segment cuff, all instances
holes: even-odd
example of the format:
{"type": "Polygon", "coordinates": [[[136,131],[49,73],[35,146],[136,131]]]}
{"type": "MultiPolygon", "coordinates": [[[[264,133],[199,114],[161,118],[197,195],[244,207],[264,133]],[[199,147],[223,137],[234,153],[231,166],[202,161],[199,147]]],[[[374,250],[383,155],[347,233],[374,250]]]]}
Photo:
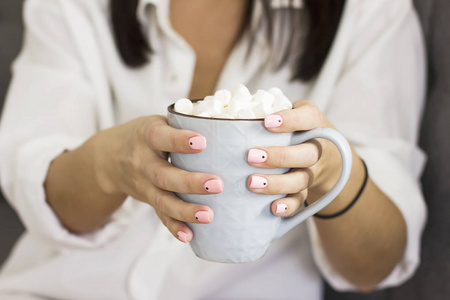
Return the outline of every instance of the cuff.
{"type": "Polygon", "coordinates": [[[109,223],[94,232],[87,234],[80,235],[71,233],[63,226],[54,212],[47,202],[45,193],[44,184],[49,166],[53,159],[66,150],[73,150],[83,143],[85,139],[71,138],[64,136],[51,136],[29,142],[22,147],[17,155],[17,170],[16,177],[13,181],[13,194],[10,201],[15,208],[28,231],[32,234],[35,234],[53,243],[64,246],[83,248],[94,248],[102,245],[116,236],[129,222],[131,218],[131,212],[124,204],[117,212],[113,214],[109,223]]]}
{"type": "MultiPolygon", "coordinates": [[[[412,277],[420,262],[420,243],[423,230],[425,225],[427,209],[420,189],[419,178],[422,168],[425,162],[425,156],[417,149],[402,147],[405,155],[400,159],[387,150],[380,149],[366,148],[357,149],[358,154],[365,160],[368,167],[369,175],[373,181],[391,200],[398,208],[402,214],[405,220],[407,228],[407,241],[403,258],[399,262],[392,271],[383,281],[379,283],[376,289],[398,286],[407,280],[412,277]]],[[[357,288],[338,273],[327,259],[314,222],[311,217],[307,222],[311,241],[311,245],[314,259],[322,275],[325,279],[335,290],[342,291],[357,291],[357,288]]]]}

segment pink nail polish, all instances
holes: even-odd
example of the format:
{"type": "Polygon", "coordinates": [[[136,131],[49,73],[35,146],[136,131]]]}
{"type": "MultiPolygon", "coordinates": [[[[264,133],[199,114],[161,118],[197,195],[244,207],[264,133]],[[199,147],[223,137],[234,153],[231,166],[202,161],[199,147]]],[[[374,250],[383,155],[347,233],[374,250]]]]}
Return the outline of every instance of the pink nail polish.
{"type": "Polygon", "coordinates": [[[251,149],[248,153],[248,162],[251,163],[262,163],[266,161],[267,159],[267,154],[265,151],[258,149],[251,149]]]}
{"type": "Polygon", "coordinates": [[[203,223],[210,223],[211,221],[208,211],[199,211],[195,213],[195,218],[198,222],[203,223]]]}
{"type": "Polygon", "coordinates": [[[250,184],[250,188],[257,189],[261,189],[266,188],[268,183],[267,179],[261,176],[259,176],[255,175],[251,177],[250,184]]]}
{"type": "Polygon", "coordinates": [[[281,204],[277,204],[276,214],[277,212],[277,214],[284,213],[288,208],[286,204],[280,203],[281,204]]]}
{"type": "Polygon", "coordinates": [[[265,127],[268,128],[273,128],[280,127],[283,123],[283,119],[278,115],[267,115],[265,118],[265,127]]]}
{"type": "Polygon", "coordinates": [[[217,179],[213,179],[206,181],[203,186],[204,190],[209,193],[214,193],[212,194],[221,193],[223,190],[223,188],[221,180],[217,179]]]}
{"type": "Polygon", "coordinates": [[[185,243],[189,242],[187,240],[187,235],[186,233],[182,231],[178,231],[177,234],[177,238],[178,236],[179,240],[185,243]]]}
{"type": "Polygon", "coordinates": [[[202,136],[194,136],[189,139],[188,142],[189,147],[194,150],[203,150],[207,147],[206,138],[202,136]]]}

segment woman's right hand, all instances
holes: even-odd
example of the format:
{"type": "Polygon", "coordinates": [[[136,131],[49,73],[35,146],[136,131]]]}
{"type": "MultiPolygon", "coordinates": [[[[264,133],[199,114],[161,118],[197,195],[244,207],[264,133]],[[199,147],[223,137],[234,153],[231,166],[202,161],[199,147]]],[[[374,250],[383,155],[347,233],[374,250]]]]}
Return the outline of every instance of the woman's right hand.
{"type": "Polygon", "coordinates": [[[214,216],[212,209],[207,206],[187,203],[177,197],[174,192],[186,194],[215,194],[223,191],[223,182],[219,177],[209,174],[190,172],[177,168],[170,164],[167,159],[169,152],[193,154],[202,152],[206,147],[206,141],[204,137],[192,131],[176,129],[167,124],[167,118],[163,116],[149,116],[139,118],[104,131],[97,136],[95,151],[95,172],[100,188],[107,194],[128,196],[151,205],[163,223],[175,237],[184,242],[188,242],[192,239],[193,233],[185,223],[210,223],[214,216]]]}

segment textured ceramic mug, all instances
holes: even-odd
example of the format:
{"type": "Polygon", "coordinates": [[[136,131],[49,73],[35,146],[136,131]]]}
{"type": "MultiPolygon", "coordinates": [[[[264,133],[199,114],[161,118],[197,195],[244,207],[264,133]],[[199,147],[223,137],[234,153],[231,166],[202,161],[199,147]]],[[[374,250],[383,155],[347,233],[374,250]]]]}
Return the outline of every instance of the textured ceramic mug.
{"type": "Polygon", "coordinates": [[[191,130],[203,135],[207,141],[207,147],[203,152],[196,154],[171,153],[171,162],[174,166],[189,171],[216,174],[224,181],[224,190],[221,194],[202,195],[176,194],[185,201],[209,206],[214,212],[214,220],[209,224],[188,224],[194,233],[190,245],[197,257],[216,262],[237,263],[253,261],[263,257],[272,241],[282,236],[297,225],[329,204],[340,192],[348,180],[352,165],[352,153],[347,141],[339,132],[328,128],[318,128],[310,131],[291,133],[272,133],[265,128],[263,119],[236,120],[232,119],[212,119],[186,115],[176,112],[171,104],[168,109],[168,122],[172,127],[191,130]],[[259,169],[252,166],[247,162],[247,155],[249,150],[256,147],[293,145],[302,143],[314,138],[325,138],[334,143],[340,151],[342,162],[342,171],[336,185],[323,197],[311,205],[301,210],[291,217],[284,218],[274,215],[271,211],[271,203],[286,195],[267,195],[255,194],[248,189],[247,180],[252,173],[284,174],[290,169],[259,169]]]}

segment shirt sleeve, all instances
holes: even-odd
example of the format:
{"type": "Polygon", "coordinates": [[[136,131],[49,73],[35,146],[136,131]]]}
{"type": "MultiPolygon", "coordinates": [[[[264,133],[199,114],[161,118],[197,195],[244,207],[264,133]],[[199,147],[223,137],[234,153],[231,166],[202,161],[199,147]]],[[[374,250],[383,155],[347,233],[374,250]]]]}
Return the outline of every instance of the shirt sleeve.
{"type": "MultiPolygon", "coordinates": [[[[367,165],[369,174],[374,182],[396,205],[404,217],[407,227],[407,243],[403,257],[387,278],[378,285],[378,289],[399,285],[411,277],[420,263],[420,242],[426,219],[426,207],[420,185],[420,177],[425,161],[425,154],[417,147],[417,142],[425,92],[425,76],[426,72],[424,46],[417,17],[410,0],[399,1],[359,1],[360,5],[352,8],[358,11],[359,18],[354,28],[352,41],[349,48],[330,103],[325,112],[330,121],[344,134],[367,165]]],[[[356,288],[338,273],[329,262],[324,252],[313,220],[308,221],[314,259],[323,276],[334,289],[341,291],[357,290],[356,288]]]]}
{"type": "Polygon", "coordinates": [[[24,11],[25,33],[23,47],[13,66],[13,77],[4,107],[0,128],[0,176],[1,186],[7,199],[17,212],[28,232],[63,246],[80,247],[97,247],[115,236],[126,223],[129,213],[126,208],[119,209],[113,216],[108,224],[96,232],[84,235],[76,235],[69,232],[60,222],[47,202],[43,184],[51,161],[65,150],[71,150],[77,147],[98,131],[97,109],[95,101],[96,95],[85,73],[84,68],[73,41],[68,26],[63,17],[58,1],[49,1],[31,0],[25,2],[24,11]]]}

